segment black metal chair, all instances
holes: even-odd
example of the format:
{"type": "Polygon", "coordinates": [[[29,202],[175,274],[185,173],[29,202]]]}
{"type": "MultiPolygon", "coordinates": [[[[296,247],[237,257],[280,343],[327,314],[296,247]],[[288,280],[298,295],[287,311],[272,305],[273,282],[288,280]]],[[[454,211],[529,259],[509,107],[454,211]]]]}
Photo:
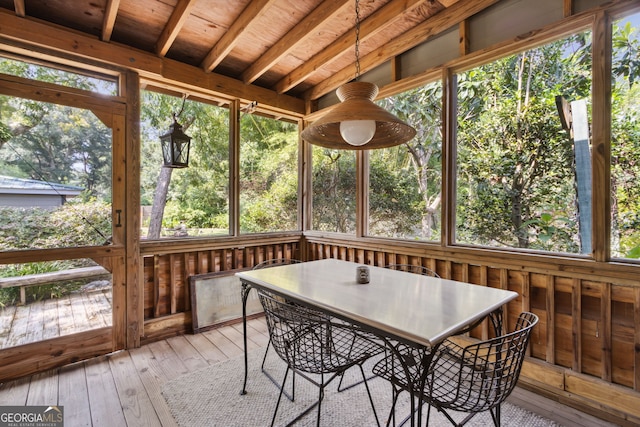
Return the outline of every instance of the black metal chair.
{"type": "Polygon", "coordinates": [[[441,277],[434,271],[426,267],[420,265],[408,264],[390,264],[383,266],[385,268],[402,271],[410,272],[415,274],[419,274],[439,278],[441,277]]]}
{"type": "MultiPolygon", "coordinates": [[[[290,370],[319,387],[317,402],[310,406],[287,425],[292,425],[306,415],[317,405],[317,425],[320,426],[321,404],[326,386],[351,367],[358,366],[363,378],[366,378],[361,364],[381,350],[379,343],[360,333],[357,327],[346,322],[336,321],[319,311],[297,304],[292,304],[263,290],[259,290],[258,295],[263,306],[272,345],[279,357],[287,363],[287,367],[273,416],[271,426],[275,422],[287,377],[290,370]],[[320,380],[312,378],[309,374],[319,374],[320,380]],[[327,380],[324,375],[329,375],[327,380]]],[[[378,418],[367,382],[364,381],[370,403],[378,426],[378,418]]]]}
{"type": "MultiPolygon", "coordinates": [[[[418,365],[412,365],[405,359],[401,362],[394,353],[374,365],[374,373],[390,381],[394,386],[393,412],[399,391],[409,389],[409,380],[414,390],[422,390],[422,400],[429,405],[427,416],[427,424],[432,407],[443,413],[454,426],[461,426],[465,424],[478,413],[490,411],[494,425],[500,427],[500,405],[510,395],[518,380],[532,329],[538,321],[538,316],[529,312],[520,313],[514,332],[461,347],[450,339],[445,340],[435,351],[427,372],[418,365]],[[460,423],[452,417],[449,411],[458,411],[468,414],[460,423]],[[407,369],[408,364],[413,367],[407,369]]],[[[388,423],[393,418],[390,413],[388,423]]]]}
{"type": "MultiPolygon", "coordinates": [[[[284,265],[298,264],[302,261],[296,259],[280,258],[276,258],[263,261],[253,267],[252,270],[255,270],[284,265]]],[[[277,386],[280,387],[280,385],[276,379],[265,369],[265,364],[269,350],[271,346],[271,337],[267,344],[263,358],[261,366],[261,370],[266,377],[277,386]]],[[[290,400],[294,400],[294,396],[293,392],[295,385],[295,379],[292,379],[292,389],[291,393],[284,392],[285,396],[290,400]]]]}

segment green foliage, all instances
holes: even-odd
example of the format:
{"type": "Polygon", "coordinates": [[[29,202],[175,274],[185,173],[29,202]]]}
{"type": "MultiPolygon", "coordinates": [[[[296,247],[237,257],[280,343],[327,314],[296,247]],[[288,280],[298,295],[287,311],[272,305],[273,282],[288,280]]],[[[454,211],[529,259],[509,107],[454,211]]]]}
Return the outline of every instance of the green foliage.
{"type": "Polygon", "coordinates": [[[93,245],[102,245],[111,236],[111,209],[109,204],[95,201],[87,203],[68,203],[53,211],[34,208],[22,208],[0,207],[0,250],[4,251],[25,249],[69,247],[93,245]]]}
{"type": "Polygon", "coordinates": [[[188,169],[174,169],[169,187],[163,221],[163,226],[168,229],[172,229],[182,224],[190,230],[189,235],[196,233],[195,229],[210,230],[214,234],[228,233],[229,165],[229,114],[227,109],[189,100],[178,98],[153,92],[142,91],[141,116],[141,205],[152,205],[162,163],[159,136],[167,132],[172,121],[172,113],[181,113],[178,118],[186,134],[192,137],[189,165],[188,169]]]}
{"type": "Polygon", "coordinates": [[[416,138],[400,146],[370,152],[370,196],[369,211],[370,217],[369,234],[379,236],[410,239],[440,240],[440,209],[442,170],[441,166],[442,126],[441,122],[442,110],[442,84],[438,81],[388,98],[380,102],[383,107],[410,124],[416,129],[416,138]]]}
{"type": "Polygon", "coordinates": [[[640,37],[637,30],[628,23],[623,26],[614,25],[613,41],[614,53],[612,63],[613,74],[612,107],[611,154],[612,200],[612,240],[611,249],[613,257],[640,258],[640,98],[640,82],[638,81],[640,49],[640,37]]]}
{"type": "Polygon", "coordinates": [[[323,231],[339,232],[351,234],[355,234],[355,209],[356,197],[355,184],[356,180],[355,159],[355,153],[351,151],[330,150],[315,146],[313,150],[312,182],[313,188],[313,229],[323,231]]]}
{"type": "Polygon", "coordinates": [[[581,46],[585,37],[577,36],[504,58],[459,75],[458,110],[458,157],[457,216],[456,239],[460,242],[494,246],[526,248],[565,252],[576,252],[577,220],[575,200],[572,146],[561,128],[555,103],[555,96],[562,93],[581,94],[585,89],[584,75],[588,75],[589,65],[575,59],[581,56],[576,53],[567,57],[566,53],[569,47],[581,46]]]}
{"type": "MultiPolygon", "coordinates": [[[[4,265],[0,266],[0,277],[15,277],[54,272],[76,267],[72,261],[52,261],[50,262],[40,262],[4,265]]],[[[78,289],[82,284],[81,282],[71,283],[68,282],[64,283],[57,283],[46,285],[26,287],[26,302],[36,301],[49,298],[58,298],[71,292],[78,289]]],[[[20,296],[20,287],[13,287],[12,288],[0,289],[0,307],[14,305],[19,302],[20,296]]]]}
{"type": "MultiPolygon", "coordinates": [[[[110,236],[111,225],[110,205],[98,202],[68,204],[54,211],[6,207],[0,207],[0,250],[5,251],[40,248],[44,249],[105,244],[105,236],[110,236]]],[[[86,259],[4,265],[0,266],[0,277],[12,277],[59,271],[75,267],[95,265],[86,259]]],[[[64,282],[26,288],[28,301],[59,297],[79,288],[84,282],[64,282]]],[[[19,288],[0,289],[0,306],[15,304],[19,297],[19,288]]]]}
{"type": "Polygon", "coordinates": [[[250,233],[289,230],[297,229],[298,148],[298,130],[295,124],[246,113],[241,121],[240,186],[240,221],[241,231],[250,233]]]}

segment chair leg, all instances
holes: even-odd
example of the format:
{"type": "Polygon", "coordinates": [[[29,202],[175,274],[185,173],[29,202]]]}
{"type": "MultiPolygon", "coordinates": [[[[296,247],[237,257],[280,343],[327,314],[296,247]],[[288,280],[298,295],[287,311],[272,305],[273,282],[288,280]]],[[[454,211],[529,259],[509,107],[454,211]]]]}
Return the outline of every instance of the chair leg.
{"type": "Polygon", "coordinates": [[[495,427],[500,427],[501,423],[501,405],[497,405],[494,409],[490,410],[490,411],[493,421],[495,427]]]}
{"type": "Polygon", "coordinates": [[[396,425],[395,416],[395,408],[399,394],[400,393],[393,384],[391,384],[392,390],[392,406],[391,406],[386,425],[386,427],[390,427],[392,420],[394,426],[396,425]]]}
{"type": "Polygon", "coordinates": [[[282,384],[280,388],[280,391],[275,409],[272,418],[271,427],[273,427],[275,423],[276,416],[278,411],[281,400],[286,382],[287,377],[290,369],[289,366],[287,366],[282,384]]]}
{"type": "Polygon", "coordinates": [[[376,377],[375,375],[371,375],[370,377],[365,377],[364,380],[359,380],[355,382],[352,384],[342,387],[342,383],[345,375],[341,375],[341,378],[339,382],[337,390],[338,392],[342,392],[350,389],[367,381],[376,377]]]}
{"type": "Polygon", "coordinates": [[[377,426],[380,427],[380,423],[377,414],[370,390],[364,371],[364,370],[361,363],[358,366],[362,375],[363,381],[365,385],[370,403],[376,420],[377,426]]]}
{"type": "Polygon", "coordinates": [[[317,418],[317,422],[315,426],[320,427],[321,406],[322,401],[324,393],[324,374],[321,374],[320,378],[320,385],[318,393],[318,399],[317,418]]]}
{"type": "MultiPolygon", "coordinates": [[[[262,363],[261,368],[262,373],[277,387],[280,388],[280,385],[277,381],[265,368],[265,364],[268,352],[271,345],[271,337],[270,337],[264,354],[262,363]]],[[[295,370],[292,373],[292,384],[291,393],[288,393],[285,389],[283,392],[286,397],[291,401],[294,401],[295,397],[295,370]]]]}

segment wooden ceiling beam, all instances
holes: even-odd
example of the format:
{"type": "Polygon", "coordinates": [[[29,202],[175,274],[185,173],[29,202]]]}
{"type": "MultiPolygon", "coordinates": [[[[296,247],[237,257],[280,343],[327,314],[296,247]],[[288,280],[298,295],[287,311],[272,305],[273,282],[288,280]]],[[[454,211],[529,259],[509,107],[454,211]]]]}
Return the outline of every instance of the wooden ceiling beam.
{"type": "Polygon", "coordinates": [[[21,17],[25,17],[26,15],[25,3],[24,0],[14,0],[14,8],[16,15],[21,17]]]}
{"type": "Polygon", "coordinates": [[[164,57],[172,45],[187,19],[197,0],[179,0],[171,16],[156,43],[155,50],[157,55],[164,57]]]}
{"type": "Polygon", "coordinates": [[[445,7],[449,7],[461,0],[439,0],[439,3],[445,7]]]}
{"type": "Polygon", "coordinates": [[[214,46],[202,61],[201,66],[206,72],[212,71],[231,51],[235,46],[242,34],[247,31],[251,24],[259,19],[276,0],[252,0],[246,7],[223,36],[214,46]]]}
{"type": "Polygon", "coordinates": [[[261,105],[267,106],[272,110],[295,115],[305,115],[305,104],[303,100],[291,96],[278,94],[272,90],[252,85],[246,85],[237,79],[213,73],[208,73],[199,68],[111,42],[102,42],[96,37],[79,33],[27,18],[19,18],[14,14],[0,9],[0,49],[10,51],[28,46],[30,50],[53,57],[74,58],[77,65],[85,61],[95,66],[99,63],[104,68],[130,69],[139,73],[142,78],[170,83],[180,87],[190,88],[199,93],[231,99],[238,98],[245,102],[257,101],[261,105]]]}
{"type": "Polygon", "coordinates": [[[111,37],[115,23],[119,7],[120,0],[108,0],[105,9],[104,18],[102,31],[101,40],[107,42],[111,39],[111,37]]]}
{"type": "MultiPolygon", "coordinates": [[[[354,49],[355,39],[355,27],[342,35],[332,43],[279,81],[274,88],[278,93],[283,93],[298,85],[317,70],[322,68],[326,64],[334,60],[342,55],[346,52],[354,49]]],[[[426,0],[408,0],[404,2],[391,1],[362,21],[360,27],[360,40],[363,41],[389,26],[393,25],[396,21],[403,13],[407,13],[423,4],[426,0]]]]}
{"type": "MultiPolygon", "coordinates": [[[[454,4],[375,50],[360,58],[361,69],[363,73],[380,65],[392,58],[396,55],[420,44],[485,9],[499,0],[463,0],[454,4]]],[[[337,88],[341,85],[351,80],[353,76],[353,67],[349,66],[335,73],[330,77],[307,91],[303,97],[307,100],[315,100],[337,88]]]]}
{"type": "Polygon", "coordinates": [[[283,57],[295,48],[295,46],[313,35],[314,30],[324,25],[346,6],[351,4],[353,0],[326,0],[317,7],[294,27],[289,31],[255,62],[242,73],[242,80],[246,83],[251,83],[263,74],[283,57]]]}

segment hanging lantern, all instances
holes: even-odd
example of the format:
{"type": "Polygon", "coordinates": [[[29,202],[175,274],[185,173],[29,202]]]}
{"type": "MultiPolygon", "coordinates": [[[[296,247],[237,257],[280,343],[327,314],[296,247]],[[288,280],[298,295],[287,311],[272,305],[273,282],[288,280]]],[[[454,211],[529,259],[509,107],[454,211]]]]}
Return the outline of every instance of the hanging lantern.
{"type": "Polygon", "coordinates": [[[183,133],[181,125],[177,121],[174,113],[174,121],[170,128],[169,132],[160,137],[162,149],[164,164],[165,167],[176,168],[183,168],[188,167],[190,143],[191,137],[183,133]]]}

